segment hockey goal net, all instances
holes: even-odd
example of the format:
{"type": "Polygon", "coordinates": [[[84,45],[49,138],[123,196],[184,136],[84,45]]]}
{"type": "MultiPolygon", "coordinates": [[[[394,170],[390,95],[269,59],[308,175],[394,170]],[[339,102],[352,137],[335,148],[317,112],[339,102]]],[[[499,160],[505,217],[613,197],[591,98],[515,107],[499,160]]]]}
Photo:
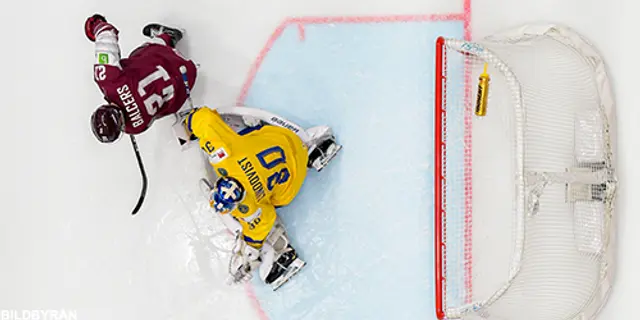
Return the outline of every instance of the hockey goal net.
{"type": "Polygon", "coordinates": [[[613,206],[616,184],[612,145],[613,100],[603,62],[591,45],[571,29],[555,25],[527,26],[489,37],[477,43],[441,38],[437,39],[435,96],[435,270],[436,312],[439,319],[560,320],[593,319],[604,304],[611,287],[613,255],[613,206]],[[490,79],[480,88],[479,79],[483,74],[490,79]],[[478,107],[486,108],[484,115],[478,115],[478,107]]]}

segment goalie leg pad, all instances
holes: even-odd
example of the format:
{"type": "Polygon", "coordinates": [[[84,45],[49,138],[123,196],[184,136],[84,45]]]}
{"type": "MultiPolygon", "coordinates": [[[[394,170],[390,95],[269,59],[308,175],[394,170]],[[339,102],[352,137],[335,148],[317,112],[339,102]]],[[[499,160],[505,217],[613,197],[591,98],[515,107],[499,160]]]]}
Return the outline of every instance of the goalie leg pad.
{"type": "Polygon", "coordinates": [[[319,142],[326,140],[326,139],[334,136],[333,132],[331,128],[327,126],[315,126],[305,130],[308,135],[310,140],[307,143],[310,149],[319,142]]]}
{"type": "Polygon", "coordinates": [[[183,152],[195,144],[191,142],[197,141],[197,137],[194,135],[189,133],[185,126],[184,121],[186,117],[189,113],[191,109],[187,110],[181,110],[174,115],[175,120],[172,126],[172,129],[180,147],[183,152]]]}

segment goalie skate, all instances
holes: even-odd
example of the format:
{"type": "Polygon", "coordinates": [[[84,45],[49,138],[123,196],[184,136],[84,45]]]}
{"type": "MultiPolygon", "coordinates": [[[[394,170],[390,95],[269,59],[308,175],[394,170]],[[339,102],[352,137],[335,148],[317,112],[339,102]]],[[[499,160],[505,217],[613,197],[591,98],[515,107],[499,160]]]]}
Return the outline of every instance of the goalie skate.
{"type": "Polygon", "coordinates": [[[327,126],[317,126],[307,129],[306,132],[310,138],[310,142],[306,142],[309,148],[309,158],[307,167],[316,169],[319,172],[335,157],[342,148],[342,146],[337,143],[334,135],[332,129],[327,126]]]}
{"type": "Polygon", "coordinates": [[[311,151],[309,157],[309,162],[308,167],[312,167],[319,172],[327,166],[330,161],[334,158],[342,148],[342,145],[337,144],[334,137],[330,137],[330,138],[322,142],[311,151]]]}
{"type": "Polygon", "coordinates": [[[299,272],[306,264],[303,260],[299,258],[293,248],[289,247],[286,252],[282,253],[275,264],[274,264],[270,273],[266,279],[265,282],[271,286],[273,291],[277,290],[299,272]]]}
{"type": "Polygon", "coordinates": [[[306,262],[302,261],[302,260],[298,258],[291,263],[287,272],[277,279],[271,284],[273,291],[277,290],[302,269],[306,264],[306,262]]]}

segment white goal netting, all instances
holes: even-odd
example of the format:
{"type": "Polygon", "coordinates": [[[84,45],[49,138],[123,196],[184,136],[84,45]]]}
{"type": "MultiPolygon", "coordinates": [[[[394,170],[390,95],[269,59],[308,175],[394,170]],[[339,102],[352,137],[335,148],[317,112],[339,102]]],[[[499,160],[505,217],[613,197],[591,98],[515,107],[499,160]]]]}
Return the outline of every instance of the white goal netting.
{"type": "Polygon", "coordinates": [[[441,38],[437,42],[435,173],[436,207],[436,311],[439,318],[519,320],[575,320],[592,319],[604,304],[611,288],[613,256],[614,201],[616,185],[613,139],[614,104],[603,61],[590,44],[572,30],[558,25],[527,26],[489,37],[477,43],[441,38]],[[475,115],[479,79],[485,65],[490,78],[485,116],[475,115]]]}

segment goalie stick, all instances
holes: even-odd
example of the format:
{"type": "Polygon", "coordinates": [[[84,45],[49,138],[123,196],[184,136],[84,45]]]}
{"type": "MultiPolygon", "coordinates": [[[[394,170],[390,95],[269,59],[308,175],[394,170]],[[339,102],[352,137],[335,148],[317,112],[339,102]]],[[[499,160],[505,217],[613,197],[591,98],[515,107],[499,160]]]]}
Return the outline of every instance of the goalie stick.
{"type": "MultiPolygon", "coordinates": [[[[142,189],[138,200],[131,214],[136,215],[139,211],[145,199],[148,186],[148,180],[142,159],[137,142],[134,136],[130,134],[130,138],[141,174],[142,178],[142,189]]],[[[187,73],[186,75],[187,70],[185,66],[181,66],[180,70],[186,90],[187,98],[189,102],[191,109],[193,109],[193,103],[190,95],[191,91],[188,82],[187,73]]]]}

